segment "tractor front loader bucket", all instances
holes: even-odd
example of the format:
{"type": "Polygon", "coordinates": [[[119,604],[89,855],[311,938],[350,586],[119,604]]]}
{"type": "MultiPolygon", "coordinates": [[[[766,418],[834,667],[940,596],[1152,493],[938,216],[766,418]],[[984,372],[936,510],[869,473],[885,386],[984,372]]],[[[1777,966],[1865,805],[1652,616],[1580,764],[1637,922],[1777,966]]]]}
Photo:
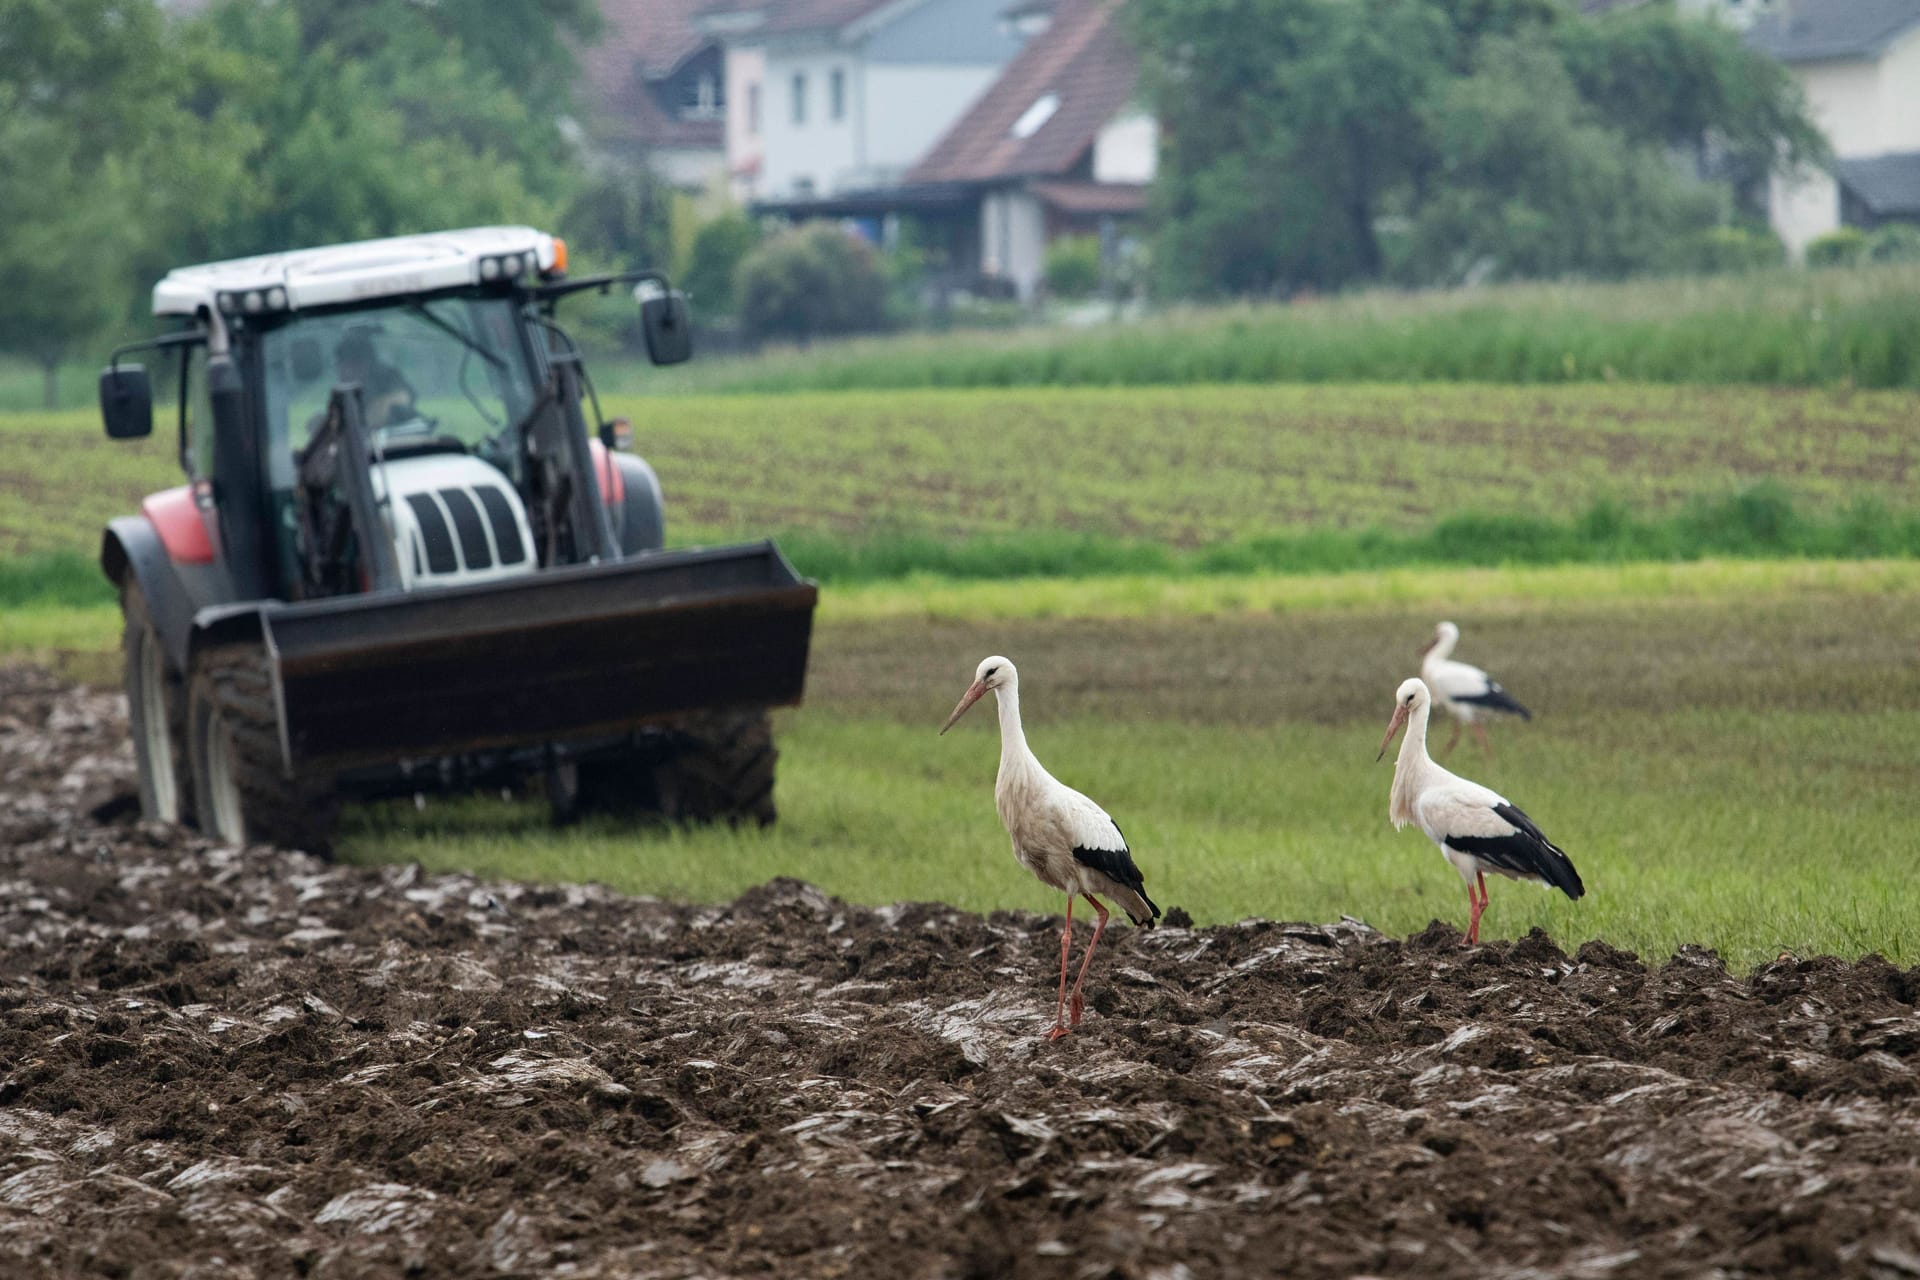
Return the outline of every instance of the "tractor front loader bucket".
{"type": "Polygon", "coordinates": [[[557,568],[489,584],[205,610],[195,621],[195,649],[243,638],[264,641],[273,668],[283,760],[289,774],[418,759],[623,731],[692,711],[796,704],[802,694],[817,588],[801,579],[770,542],[724,548],[656,553],[608,563],[557,568]]]}

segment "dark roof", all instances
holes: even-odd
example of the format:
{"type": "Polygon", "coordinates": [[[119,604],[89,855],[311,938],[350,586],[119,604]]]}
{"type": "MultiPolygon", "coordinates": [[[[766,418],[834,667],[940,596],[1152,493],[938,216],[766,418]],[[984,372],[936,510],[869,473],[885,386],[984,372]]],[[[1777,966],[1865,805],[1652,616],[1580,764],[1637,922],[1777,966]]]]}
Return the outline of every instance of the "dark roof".
{"type": "Polygon", "coordinates": [[[679,120],[661,107],[648,82],[667,77],[713,41],[695,21],[711,0],[601,0],[603,27],[600,41],[580,53],[584,89],[583,104],[593,114],[596,131],[611,141],[639,146],[718,148],[724,147],[724,120],[679,120]]]}
{"type": "Polygon", "coordinates": [[[899,0],[698,0],[705,19],[750,18],[752,23],[744,29],[753,36],[773,34],[794,34],[813,31],[836,31],[894,4],[899,0]]]}
{"type": "Polygon", "coordinates": [[[1745,36],[1749,45],[1782,61],[1797,62],[1837,59],[1877,58],[1896,39],[1920,25],[1920,0],[1777,0],[1774,8],[1756,18],[1745,36]]]}
{"type": "Polygon", "coordinates": [[[1836,162],[1836,175],[1840,183],[1876,216],[1920,217],[1920,151],[1863,158],[1841,159],[1836,162]]]}
{"type": "Polygon", "coordinates": [[[909,182],[973,182],[1065,175],[1076,166],[1103,127],[1129,102],[1138,78],[1138,60],[1119,29],[1115,0],[1058,0],[1050,27],[1034,37],[980,98],[906,175],[909,182]],[[1057,95],[1057,107],[1027,137],[1015,137],[1014,125],[1048,95],[1057,95]]]}
{"type": "Polygon", "coordinates": [[[1086,181],[1037,181],[1030,184],[1030,191],[1044,203],[1062,213],[1070,215],[1138,214],[1146,209],[1149,188],[1141,184],[1106,183],[1086,181]]]}

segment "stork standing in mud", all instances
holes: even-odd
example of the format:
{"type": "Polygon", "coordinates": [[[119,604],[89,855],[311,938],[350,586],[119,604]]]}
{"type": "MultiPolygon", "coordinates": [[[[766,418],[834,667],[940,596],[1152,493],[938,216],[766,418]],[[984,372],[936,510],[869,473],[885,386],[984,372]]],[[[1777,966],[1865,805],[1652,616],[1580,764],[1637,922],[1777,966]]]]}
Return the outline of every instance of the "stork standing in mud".
{"type": "Polygon", "coordinates": [[[1433,841],[1466,882],[1470,903],[1470,925],[1463,945],[1477,944],[1479,921],[1489,899],[1484,877],[1489,872],[1560,889],[1573,901],[1584,895],[1584,885],[1566,853],[1550,842],[1527,815],[1491,789],[1455,775],[1432,760],[1425,747],[1432,697],[1423,679],[1408,678],[1398,687],[1394,710],[1377,760],[1404,724],[1407,731],[1397,756],[1390,796],[1389,816],[1396,830],[1414,822],[1433,841]]]}
{"type": "Polygon", "coordinates": [[[1112,898],[1137,926],[1151,927],[1161,911],[1144,892],[1144,882],[1117,824],[1098,804],[1052,777],[1028,748],[1020,719],[1018,677],[1014,665],[1002,656],[991,656],[979,663],[975,678],[940,731],[943,735],[974,703],[991,690],[996,696],[1001,734],[1001,755],[995,790],[996,805],[1017,859],[1044,883],[1067,894],[1065,926],[1062,933],[1060,991],[1050,1040],[1064,1035],[1082,1019],[1084,981],[1110,914],[1096,895],[1112,898]],[[1074,896],[1084,896],[1096,913],[1097,923],[1069,1000],[1067,982],[1074,896]]]}
{"type": "Polygon", "coordinates": [[[1447,756],[1459,740],[1462,725],[1470,726],[1487,756],[1491,758],[1493,750],[1482,719],[1492,714],[1511,714],[1530,721],[1531,713],[1483,670],[1475,666],[1450,659],[1459,638],[1459,629],[1453,622],[1443,621],[1436,626],[1434,637],[1419,651],[1422,656],[1421,674],[1435,698],[1443,704],[1455,721],[1452,734],[1440,755],[1447,756]]]}

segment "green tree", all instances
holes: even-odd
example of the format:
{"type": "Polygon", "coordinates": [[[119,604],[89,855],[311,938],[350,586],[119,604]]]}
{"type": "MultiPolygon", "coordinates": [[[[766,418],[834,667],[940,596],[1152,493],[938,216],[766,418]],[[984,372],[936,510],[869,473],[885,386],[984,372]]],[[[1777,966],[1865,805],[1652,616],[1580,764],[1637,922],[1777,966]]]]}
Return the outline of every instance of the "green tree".
{"type": "Polygon", "coordinates": [[[1128,23],[1143,57],[1143,87],[1167,138],[1155,194],[1154,260],[1164,287],[1181,294],[1287,292],[1412,273],[1419,279],[1449,279],[1471,272],[1616,274],[1658,267],[1704,227],[1728,216],[1732,187],[1752,189],[1769,170],[1818,161],[1825,152],[1790,76],[1724,29],[1653,4],[1587,19],[1562,0],[1127,0],[1128,23]],[[1712,185],[1677,170],[1674,149],[1693,149],[1712,185]],[[1391,252],[1381,239],[1385,226],[1397,227],[1391,252]]]}
{"type": "Polygon", "coordinates": [[[693,304],[702,315],[731,316],[738,310],[737,275],[741,263],[761,241],[761,233],[756,222],[741,212],[729,211],[705,223],[696,234],[687,271],[682,282],[693,304]]]}
{"type": "Polygon", "coordinates": [[[126,321],[152,281],[141,270],[170,238],[208,213],[212,190],[237,175],[242,126],[228,117],[195,114],[186,100],[190,61],[151,0],[6,0],[0,7],[0,227],[0,276],[8,280],[8,305],[0,310],[0,349],[28,354],[45,370],[48,403],[54,400],[58,366],[126,321]]]}
{"type": "Polygon", "coordinates": [[[816,337],[870,331],[885,323],[886,282],[873,248],[830,223],[818,221],[764,241],[743,260],[737,274],[742,320],[747,332],[757,338],[785,338],[806,342],[816,337]]]}
{"type": "Polygon", "coordinates": [[[1415,274],[1421,279],[1451,283],[1466,278],[1511,278],[1582,274],[1616,276],[1663,266],[1683,238],[1717,222],[1721,203],[1714,191],[1681,175],[1660,148],[1638,145],[1600,122],[1551,46],[1536,36],[1494,38],[1482,44],[1474,74],[1451,81],[1432,101],[1424,127],[1444,179],[1413,209],[1415,274]]]}

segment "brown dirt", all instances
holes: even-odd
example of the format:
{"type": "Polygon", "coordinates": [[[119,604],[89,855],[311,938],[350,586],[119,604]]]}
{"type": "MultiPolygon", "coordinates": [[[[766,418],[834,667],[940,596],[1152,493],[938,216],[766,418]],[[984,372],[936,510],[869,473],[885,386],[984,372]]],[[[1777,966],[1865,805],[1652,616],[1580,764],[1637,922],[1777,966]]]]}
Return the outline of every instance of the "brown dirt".
{"type": "Polygon", "coordinates": [[[1445,925],[1397,942],[1352,923],[1126,931],[1102,947],[1081,1032],[1046,1044],[1057,922],[1021,913],[981,918],[930,905],[856,909],[786,881],[709,908],[622,897],[594,887],[544,887],[336,866],[269,849],[225,850],[126,816],[129,765],[117,699],[14,668],[0,684],[0,1274],[223,1275],[946,1276],[1800,1276],[1920,1274],[1920,969],[1785,959],[1742,979],[1694,950],[1656,969],[1598,943],[1566,957],[1544,936],[1466,951],[1445,925]]]}

